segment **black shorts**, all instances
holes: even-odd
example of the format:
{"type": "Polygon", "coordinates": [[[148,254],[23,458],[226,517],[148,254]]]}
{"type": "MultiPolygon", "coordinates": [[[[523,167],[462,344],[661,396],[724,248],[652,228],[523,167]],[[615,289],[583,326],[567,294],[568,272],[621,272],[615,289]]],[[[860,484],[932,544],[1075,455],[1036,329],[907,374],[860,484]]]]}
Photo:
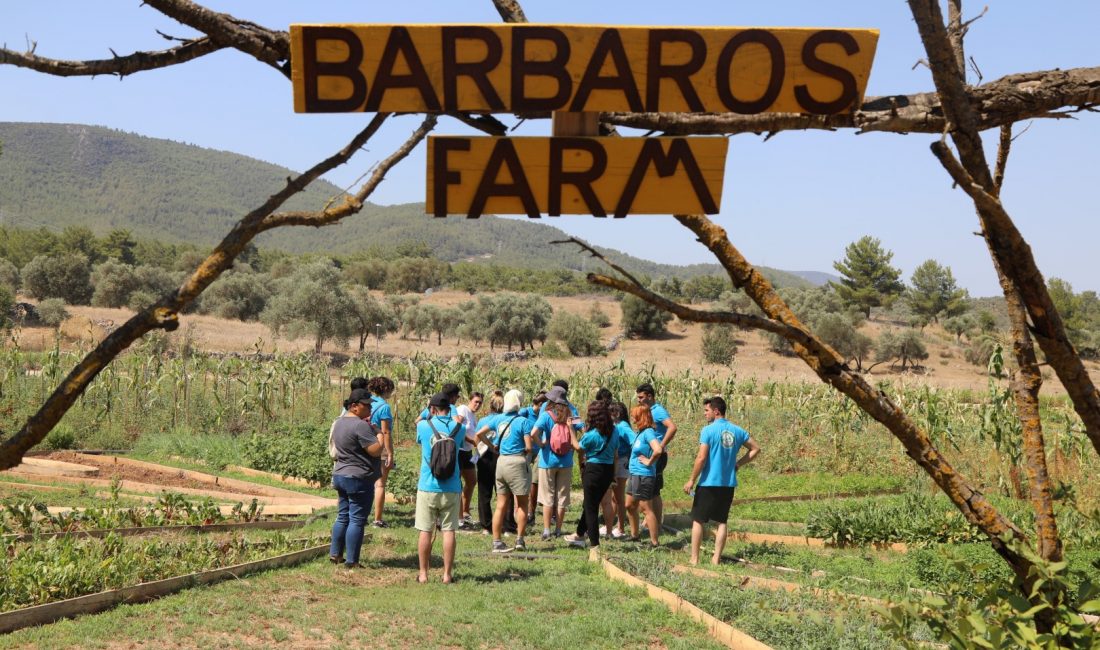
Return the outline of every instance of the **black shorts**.
{"type": "Polygon", "coordinates": [[[476,466],[473,460],[473,450],[469,451],[459,450],[458,459],[458,464],[460,471],[471,470],[475,470],[476,466]]]}
{"type": "Polygon", "coordinates": [[[723,524],[727,523],[735,489],[734,487],[722,487],[706,486],[696,488],[691,514],[693,521],[704,524],[711,520],[723,524]]]}
{"type": "Polygon", "coordinates": [[[652,499],[656,493],[655,488],[656,478],[652,476],[632,475],[629,478],[626,488],[627,494],[639,500],[647,501],[652,499]]]}
{"type": "Polygon", "coordinates": [[[657,462],[657,472],[655,484],[655,495],[659,495],[664,486],[664,470],[668,462],[668,455],[667,452],[659,455],[657,462]]]}

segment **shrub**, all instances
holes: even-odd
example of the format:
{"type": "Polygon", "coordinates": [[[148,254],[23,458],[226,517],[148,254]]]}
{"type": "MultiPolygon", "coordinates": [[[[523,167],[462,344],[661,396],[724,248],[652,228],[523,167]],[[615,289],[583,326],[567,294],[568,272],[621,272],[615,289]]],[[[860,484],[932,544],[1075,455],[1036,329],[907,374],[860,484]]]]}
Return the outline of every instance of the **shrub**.
{"type": "Polygon", "coordinates": [[[244,443],[244,455],[251,468],[280,474],[285,477],[295,477],[304,479],[319,485],[326,485],[331,479],[332,461],[327,452],[328,430],[310,425],[287,425],[277,427],[270,433],[256,433],[244,443]]]}
{"type": "Polygon", "coordinates": [[[730,365],[737,351],[737,344],[732,326],[724,324],[706,323],[703,330],[702,347],[703,360],[707,363],[725,365],[730,365]]]}
{"type": "Polygon", "coordinates": [[[253,321],[259,318],[271,296],[271,278],[267,274],[241,270],[235,270],[217,279],[201,296],[201,310],[221,318],[253,321]]]}
{"type": "Polygon", "coordinates": [[[66,308],[65,302],[58,298],[51,298],[41,301],[37,307],[37,313],[39,321],[45,325],[57,328],[60,327],[63,322],[68,319],[70,315],[66,308]]]}
{"type": "Polygon", "coordinates": [[[597,327],[604,328],[611,326],[611,319],[601,308],[599,302],[593,302],[590,309],[588,318],[591,323],[597,327]]]}
{"type": "Polygon", "coordinates": [[[44,442],[46,447],[52,450],[66,450],[75,448],[75,435],[72,430],[64,427],[55,427],[46,437],[44,442]]]}
{"type": "Polygon", "coordinates": [[[19,286],[19,272],[17,267],[10,261],[5,258],[0,258],[0,287],[6,287],[13,293],[19,286]]]}
{"type": "Polygon", "coordinates": [[[40,255],[31,260],[23,269],[21,274],[24,287],[32,296],[39,299],[54,298],[61,298],[69,304],[87,304],[92,294],[88,258],[81,254],[71,253],[63,255],[53,256],[40,255]]]}
{"type": "Polygon", "coordinates": [[[623,328],[625,334],[647,338],[657,337],[667,331],[667,324],[673,318],[671,314],[633,295],[628,295],[623,298],[621,305],[623,328]]]}
{"type": "Polygon", "coordinates": [[[566,359],[571,356],[569,352],[555,341],[548,341],[539,349],[539,356],[549,359],[566,359]]]}
{"type": "Polygon", "coordinates": [[[928,358],[928,353],[920,333],[913,329],[909,329],[898,333],[888,330],[883,332],[875,346],[876,350],[876,360],[882,362],[900,360],[903,371],[907,366],[916,365],[915,361],[921,361],[928,358]]]}
{"type": "Polygon", "coordinates": [[[571,312],[560,311],[552,317],[549,327],[549,336],[561,342],[573,356],[593,356],[604,352],[597,327],[587,320],[571,312]]]}
{"type": "Polygon", "coordinates": [[[971,342],[964,352],[964,357],[967,362],[981,368],[986,368],[997,345],[996,341],[992,338],[988,336],[981,336],[971,342]]]}
{"type": "Polygon", "coordinates": [[[0,331],[9,328],[13,324],[15,298],[13,291],[6,286],[0,284],[0,331]]]}

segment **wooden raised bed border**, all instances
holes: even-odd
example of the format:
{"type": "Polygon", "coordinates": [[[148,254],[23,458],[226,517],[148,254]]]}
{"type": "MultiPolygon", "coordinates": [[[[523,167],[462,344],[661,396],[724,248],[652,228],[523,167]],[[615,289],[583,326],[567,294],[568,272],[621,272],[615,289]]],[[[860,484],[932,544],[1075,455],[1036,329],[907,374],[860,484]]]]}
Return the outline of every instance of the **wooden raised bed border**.
{"type": "Polygon", "coordinates": [[[705,625],[710,636],[723,645],[734,650],[771,650],[771,647],[761,642],[707,613],[695,605],[672,593],[637,577],[619,568],[605,558],[600,557],[598,553],[591,553],[589,559],[599,562],[611,579],[633,586],[644,588],[649,597],[662,603],[675,613],[681,613],[705,625]]]}
{"type": "Polygon", "coordinates": [[[327,554],[330,546],[325,544],[295,552],[252,562],[190,574],[41,605],[16,610],[0,614],[0,635],[27,627],[46,624],[65,618],[100,612],[124,603],[137,603],[151,600],[174,593],[193,586],[210,584],[229,578],[238,578],[248,574],[269,569],[292,566],[327,554]]]}

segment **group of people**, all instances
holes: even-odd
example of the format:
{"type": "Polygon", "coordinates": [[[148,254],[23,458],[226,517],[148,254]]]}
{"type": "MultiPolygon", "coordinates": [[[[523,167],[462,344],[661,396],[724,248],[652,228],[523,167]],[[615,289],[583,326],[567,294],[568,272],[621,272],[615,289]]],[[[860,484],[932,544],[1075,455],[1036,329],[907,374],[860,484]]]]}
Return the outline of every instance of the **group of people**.
{"type": "MultiPolygon", "coordinates": [[[[583,505],[574,533],[564,537],[570,545],[598,547],[602,536],[639,542],[644,531],[651,546],[658,546],[663,520],[664,472],[677,428],[650,383],[637,386],[635,405],[629,408],[604,387],[587,406],[583,419],[568,398],[569,384],[560,378],[525,406],[521,390],[491,392],[486,416],[478,417],[485,395],[474,391],[462,405],[460,387],[446,383],[416,419],[416,441],[421,450],[414,525],[418,532],[419,582],[427,582],[431,550],[437,530],[443,539],[443,583],[452,582],[457,530],[475,528],[470,511],[474,487],[478,488],[478,523],[492,539],[491,553],[525,551],[527,531],[537,506],[542,506],[542,541],[561,535],[570,501],[575,457],[581,466],[583,505]],[[505,532],[516,535],[511,547],[504,542],[505,532]]],[[[382,527],[386,480],[393,463],[393,418],[389,403],[395,384],[386,377],[355,381],[342,413],[330,429],[329,451],[334,461],[333,485],[339,496],[339,510],[333,527],[330,560],[357,568],[367,515],[374,504],[374,525],[382,527]]],[[[760,448],[745,430],[725,419],[726,402],[718,396],[703,400],[703,414],[708,424],[700,431],[699,448],[683,491],[693,496],[691,563],[697,563],[705,524],[717,522],[714,564],[720,558],[726,535],[726,523],[737,481],[736,470],[759,455],[760,448]]]]}

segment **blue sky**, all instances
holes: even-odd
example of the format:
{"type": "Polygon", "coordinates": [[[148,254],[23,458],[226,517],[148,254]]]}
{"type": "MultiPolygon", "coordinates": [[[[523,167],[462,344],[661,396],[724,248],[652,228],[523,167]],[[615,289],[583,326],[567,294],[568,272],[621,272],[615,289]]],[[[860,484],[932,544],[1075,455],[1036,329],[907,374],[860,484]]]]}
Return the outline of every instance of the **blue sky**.
{"type": "MultiPolygon", "coordinates": [[[[721,214],[716,219],[751,262],[785,269],[830,271],[848,243],[866,234],[878,237],[907,279],[915,267],[930,257],[951,267],[960,284],[978,296],[1000,292],[968,197],[956,189],[927,149],[935,136],[787,131],[766,142],[750,134],[731,138],[721,214]]],[[[244,54],[226,51],[180,66],[124,78],[54,78],[0,65],[0,120],[95,124],[240,153],[301,171],[341,146],[369,119],[363,115],[303,115],[293,113],[290,82],[244,54]]],[[[1100,116],[1084,113],[1076,120],[1037,120],[1015,144],[1002,197],[1029,242],[1045,276],[1065,278],[1078,290],[1100,290],[1096,248],[1100,233],[1094,190],[1098,176],[1095,154],[1100,138],[1100,116]]],[[[696,2],[529,0],[523,4],[531,21],[581,24],[873,27],[882,31],[867,95],[931,91],[929,70],[912,65],[924,55],[906,4],[901,1],[696,2]]],[[[169,46],[154,30],[190,37],[191,31],[132,0],[0,2],[0,42],[21,51],[33,40],[40,56],[87,59],[169,46]]],[[[988,14],[973,25],[966,46],[987,81],[1015,72],[1100,65],[1094,30],[1100,22],[1100,4],[1094,0],[1064,0],[1056,6],[1013,1],[991,2],[988,14]]],[[[496,23],[499,19],[490,1],[405,0],[387,3],[208,0],[205,5],[272,28],[286,29],[291,22],[496,23]]],[[[663,263],[711,262],[710,254],[681,226],[666,216],[639,216],[617,221],[567,215],[549,222],[590,241],[663,263]]],[[[391,173],[371,200],[385,204],[424,201],[425,187],[423,147],[391,173]]],[[[351,164],[328,175],[333,182],[346,187],[405,138],[417,117],[396,119],[351,164]]],[[[467,127],[444,118],[436,134],[467,134],[467,127]]],[[[546,135],[549,124],[533,123],[516,130],[519,135],[546,135]]],[[[984,3],[971,3],[967,16],[980,11],[984,3]]],[[[987,138],[992,160],[996,133],[987,138]]]]}

